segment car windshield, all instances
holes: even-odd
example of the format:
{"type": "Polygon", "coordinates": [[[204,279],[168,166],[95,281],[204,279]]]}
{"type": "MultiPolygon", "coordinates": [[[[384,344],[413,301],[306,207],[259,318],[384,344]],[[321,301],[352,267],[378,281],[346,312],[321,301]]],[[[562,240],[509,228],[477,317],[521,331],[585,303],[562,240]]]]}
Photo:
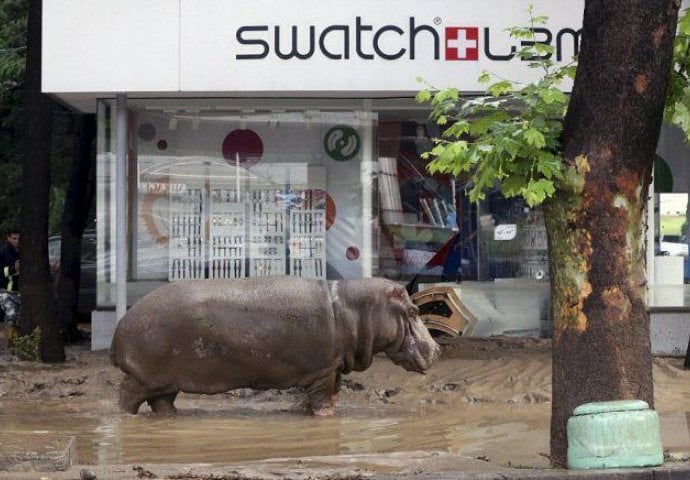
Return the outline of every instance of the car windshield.
{"type": "Polygon", "coordinates": [[[60,257],[60,253],[61,243],[60,238],[51,238],[49,241],[48,253],[50,262],[59,261],[60,257]]]}
{"type": "Polygon", "coordinates": [[[667,242],[678,243],[685,242],[685,236],[683,235],[665,235],[662,237],[662,241],[667,242]]]}
{"type": "MultiPolygon", "coordinates": [[[[95,234],[85,233],[82,238],[82,246],[81,259],[82,263],[96,263],[96,239],[95,234]]],[[[61,235],[56,235],[49,239],[48,253],[50,262],[59,262],[61,253],[61,235]]]]}

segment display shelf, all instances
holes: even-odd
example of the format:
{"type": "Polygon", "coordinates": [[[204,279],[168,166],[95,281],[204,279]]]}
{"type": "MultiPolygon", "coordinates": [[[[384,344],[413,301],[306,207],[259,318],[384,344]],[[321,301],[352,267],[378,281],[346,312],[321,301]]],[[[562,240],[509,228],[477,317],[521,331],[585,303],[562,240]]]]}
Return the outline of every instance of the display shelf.
{"type": "Polygon", "coordinates": [[[306,189],[293,191],[289,209],[289,254],[290,260],[288,273],[293,276],[312,278],[326,278],[325,238],[326,227],[326,200],[324,190],[314,190],[306,189]]]}
{"type": "Polygon", "coordinates": [[[249,267],[249,276],[255,277],[264,276],[285,275],[286,271],[287,260],[286,255],[286,224],[287,214],[280,190],[265,188],[249,190],[249,240],[250,244],[249,267]]]}
{"type": "Polygon", "coordinates": [[[246,182],[230,185],[211,179],[198,188],[188,185],[179,193],[170,193],[169,281],[209,278],[233,278],[286,275],[314,278],[326,278],[326,193],[321,189],[293,189],[275,182],[251,184],[246,182]]]}
{"type": "Polygon", "coordinates": [[[522,254],[519,267],[519,275],[524,278],[529,278],[544,281],[548,280],[549,274],[547,251],[548,246],[546,229],[543,223],[543,217],[539,211],[532,210],[528,216],[526,224],[521,226],[522,254]]]}
{"type": "Polygon", "coordinates": [[[172,281],[198,279],[205,278],[205,257],[204,253],[205,243],[203,232],[203,190],[196,188],[187,188],[180,193],[171,193],[171,203],[169,225],[169,263],[168,278],[172,281]]]}
{"type": "Polygon", "coordinates": [[[523,234],[523,249],[528,250],[547,250],[547,236],[545,226],[530,225],[522,226],[523,234]]]}
{"type": "Polygon", "coordinates": [[[209,261],[208,278],[240,278],[246,276],[245,266],[246,248],[246,207],[243,192],[237,189],[215,188],[211,190],[210,214],[209,251],[208,255],[209,261]]]}

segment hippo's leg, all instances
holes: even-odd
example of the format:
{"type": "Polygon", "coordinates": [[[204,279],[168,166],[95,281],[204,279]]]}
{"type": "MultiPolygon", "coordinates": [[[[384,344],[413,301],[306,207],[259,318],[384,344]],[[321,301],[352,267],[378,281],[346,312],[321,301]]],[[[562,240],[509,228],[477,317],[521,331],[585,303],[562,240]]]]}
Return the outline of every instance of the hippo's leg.
{"type": "Polygon", "coordinates": [[[153,412],[157,414],[175,414],[177,410],[174,405],[174,401],[177,395],[177,391],[173,393],[165,394],[156,396],[148,399],[147,401],[153,412]]]}
{"type": "Polygon", "coordinates": [[[151,392],[140,382],[130,375],[126,374],[120,385],[119,401],[119,405],[122,411],[132,414],[136,414],[138,412],[140,405],[151,397],[151,392]]]}
{"type": "Polygon", "coordinates": [[[341,373],[337,373],[335,378],[334,393],[332,393],[331,398],[332,403],[335,403],[337,399],[337,394],[340,392],[342,383],[342,375],[341,373]]]}
{"type": "Polygon", "coordinates": [[[316,380],[306,389],[309,399],[312,412],[314,416],[328,416],[333,415],[334,403],[336,392],[336,380],[337,374],[334,372],[329,372],[327,375],[316,380]]]}

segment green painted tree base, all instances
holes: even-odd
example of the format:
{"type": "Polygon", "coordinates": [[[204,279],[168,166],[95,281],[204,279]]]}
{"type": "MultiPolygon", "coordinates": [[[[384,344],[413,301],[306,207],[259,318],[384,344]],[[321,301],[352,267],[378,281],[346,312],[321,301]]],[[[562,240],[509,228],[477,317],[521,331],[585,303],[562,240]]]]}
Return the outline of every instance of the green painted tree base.
{"type": "Polygon", "coordinates": [[[596,402],[577,407],[567,424],[568,438],[568,469],[598,469],[660,466],[663,462],[663,450],[660,437],[659,419],[657,413],[649,408],[646,402],[635,400],[630,401],[596,402]]]}

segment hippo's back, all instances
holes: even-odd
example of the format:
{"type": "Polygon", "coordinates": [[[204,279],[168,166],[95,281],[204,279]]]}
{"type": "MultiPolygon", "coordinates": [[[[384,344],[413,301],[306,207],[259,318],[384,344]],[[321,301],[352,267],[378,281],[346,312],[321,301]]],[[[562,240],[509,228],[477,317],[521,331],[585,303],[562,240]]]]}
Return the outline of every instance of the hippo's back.
{"type": "MultiPolygon", "coordinates": [[[[239,280],[207,280],[173,283],[157,289],[136,303],[118,323],[111,348],[111,358],[114,364],[143,382],[178,383],[201,382],[205,384],[216,382],[215,391],[224,391],[229,384],[240,380],[227,377],[228,365],[241,366],[237,371],[261,371],[265,363],[288,366],[296,372],[330,355],[333,348],[334,322],[327,282],[287,277],[265,277],[239,280]]],[[[188,386],[179,385],[182,391],[208,391],[188,386]]],[[[254,380],[242,378],[240,383],[254,380]]],[[[290,374],[283,369],[282,375],[290,374]]]]}

